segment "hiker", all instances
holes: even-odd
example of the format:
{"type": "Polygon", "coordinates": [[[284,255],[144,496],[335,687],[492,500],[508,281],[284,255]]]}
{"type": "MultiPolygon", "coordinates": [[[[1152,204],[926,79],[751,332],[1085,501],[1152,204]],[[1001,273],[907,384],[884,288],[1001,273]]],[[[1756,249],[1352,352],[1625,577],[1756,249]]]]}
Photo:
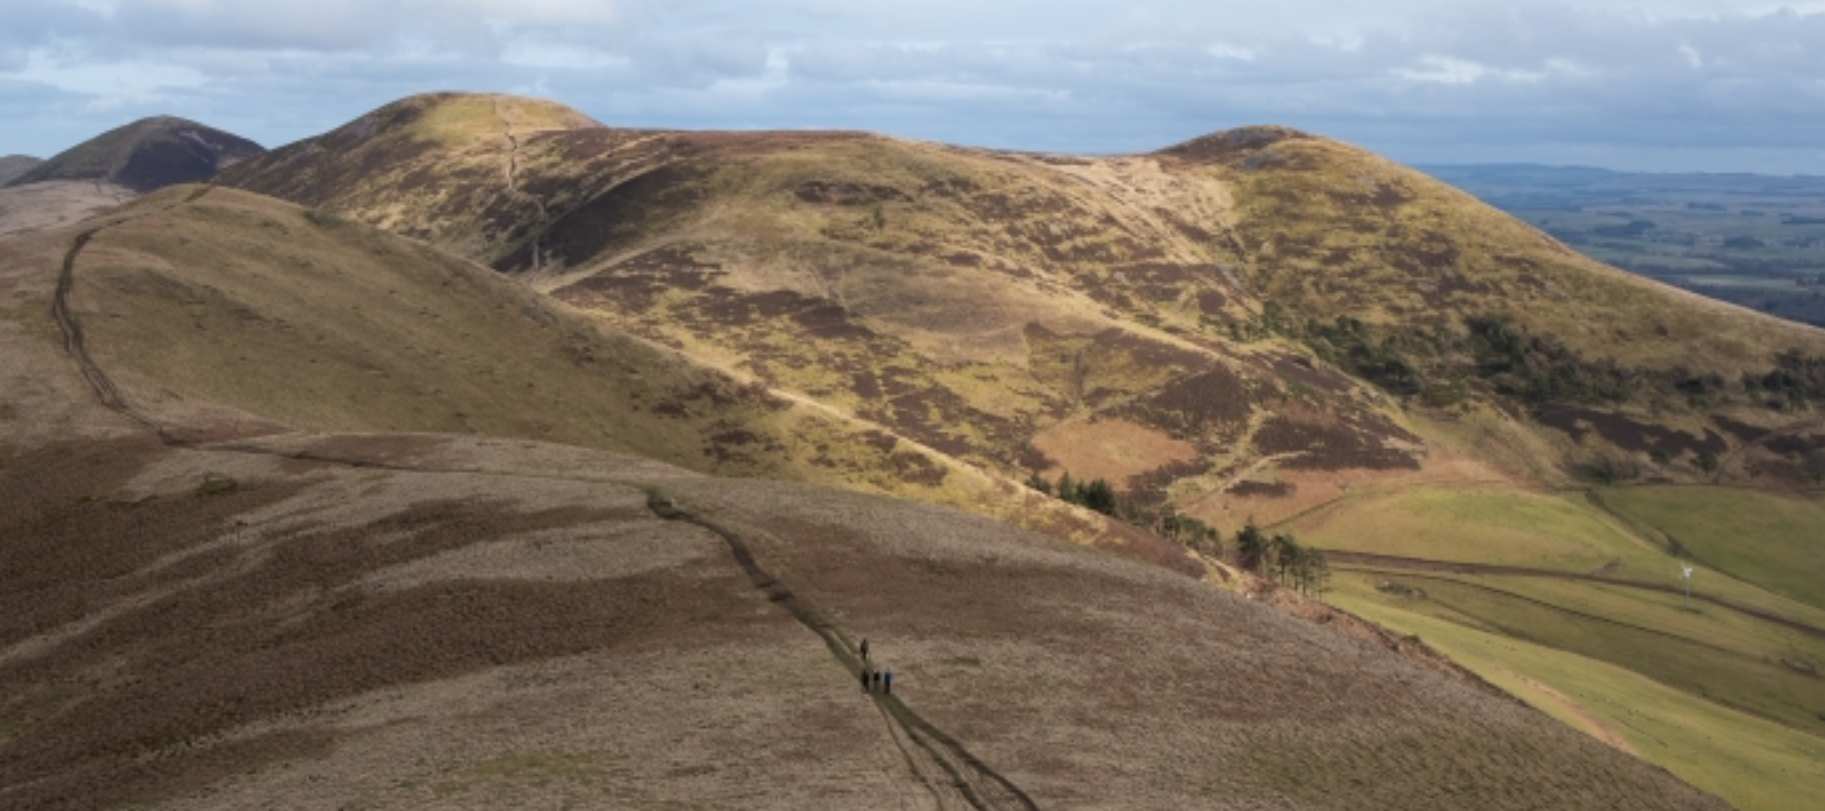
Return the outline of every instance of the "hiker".
{"type": "Polygon", "coordinates": [[[871,674],[869,668],[865,667],[861,671],[860,676],[861,686],[865,693],[870,691],[871,674]]]}
{"type": "Polygon", "coordinates": [[[883,683],[882,673],[879,671],[875,671],[873,675],[873,683],[876,688],[880,688],[883,683]]]}
{"type": "Polygon", "coordinates": [[[892,674],[890,670],[883,673],[883,694],[891,694],[892,674]]]}
{"type": "Polygon", "coordinates": [[[864,662],[868,661],[869,651],[869,645],[867,639],[863,638],[860,643],[859,649],[861,657],[864,662]]]}

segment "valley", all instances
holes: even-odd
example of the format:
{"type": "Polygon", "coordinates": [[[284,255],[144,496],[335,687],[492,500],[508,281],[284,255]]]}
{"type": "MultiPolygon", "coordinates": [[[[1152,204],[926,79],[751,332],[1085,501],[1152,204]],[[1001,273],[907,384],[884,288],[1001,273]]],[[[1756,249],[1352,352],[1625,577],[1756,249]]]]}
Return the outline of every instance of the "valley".
{"type": "Polygon", "coordinates": [[[103,212],[25,223],[0,238],[0,519],[9,623],[0,636],[0,806],[206,808],[305,796],[312,807],[591,802],[776,807],[894,802],[925,808],[1473,806],[1806,809],[1825,778],[1825,592],[1819,592],[1825,333],[1641,279],[1597,262],[1452,188],[1347,145],[1281,127],[1235,129],[1150,153],[1100,158],[983,150],[859,133],[618,130],[549,101],[439,93],[392,103],[317,137],[240,159],[203,183],[149,188],[103,212]],[[1235,539],[1248,526],[1319,552],[1329,567],[1309,597],[1243,561],[1235,539]],[[892,697],[856,690],[861,637],[899,674],[892,697]],[[1064,477],[1106,488],[1107,502],[1052,497],[1064,477]],[[1687,606],[1680,563],[1698,566],[1687,606]]]}

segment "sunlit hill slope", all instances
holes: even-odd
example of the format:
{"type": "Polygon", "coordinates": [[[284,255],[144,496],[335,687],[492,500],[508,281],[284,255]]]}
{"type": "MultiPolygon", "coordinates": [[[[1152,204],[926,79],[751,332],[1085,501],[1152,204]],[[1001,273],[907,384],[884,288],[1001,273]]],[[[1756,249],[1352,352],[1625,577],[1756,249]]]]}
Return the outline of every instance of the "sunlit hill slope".
{"type": "Polygon", "coordinates": [[[1487,678],[1749,808],[1805,807],[1806,787],[1821,783],[1817,711],[1814,599],[1769,572],[1800,566],[1817,538],[1809,518],[1825,431],[1814,414],[1825,397],[1822,333],[1650,283],[1601,265],[1444,185],[1344,144],[1277,127],[1235,129],[1149,154],[1099,158],[985,151],[857,133],[705,133],[638,131],[595,125],[550,104],[483,95],[407,98],[335,131],[230,170],[219,182],[294,200],[328,214],[393,229],[475,259],[608,324],[740,380],[1007,482],[1040,477],[1111,481],[1128,520],[1167,535],[1165,515],[1190,515],[1232,537],[1249,520],[1333,552],[1338,602],[1433,641],[1441,616],[1464,636],[1442,640],[1487,678]],[[1662,519],[1686,487],[1718,495],[1708,521],[1769,497],[1795,501],[1769,551],[1746,550],[1760,536],[1692,543],[1689,529],[1662,519]],[[1669,690],[1645,720],[1605,710],[1614,693],[1578,693],[1577,675],[1613,667],[1669,690]],[[1717,577],[1701,587],[1720,614],[1677,614],[1677,559],[1696,559],[1717,577]],[[1715,712],[1724,720],[1709,733],[1656,734],[1715,712]],[[1518,639],[1570,657],[1571,666],[1505,646],[1518,639]],[[1611,496],[1616,489],[1663,499],[1642,507],[1611,496]],[[1781,743],[1748,758],[1748,741],[1781,743]],[[1674,752],[1669,739],[1707,741],[1674,752]]]}
{"type": "Polygon", "coordinates": [[[202,808],[283,802],[304,807],[519,803],[781,807],[881,803],[981,808],[1234,806],[1396,808],[1473,796],[1479,807],[1723,808],[1720,802],[1484,687],[1209,586],[1184,551],[1145,563],[1066,542],[1121,535],[1113,528],[832,409],[740,381],[439,250],[334,215],[228,189],[192,186],[163,190],[76,226],[0,239],[0,539],[0,806],[26,808],[202,808]],[[860,638],[873,639],[873,664],[896,672],[892,695],[857,688],[860,638]],[[1048,534],[858,489],[1004,511],[1048,534]]]}

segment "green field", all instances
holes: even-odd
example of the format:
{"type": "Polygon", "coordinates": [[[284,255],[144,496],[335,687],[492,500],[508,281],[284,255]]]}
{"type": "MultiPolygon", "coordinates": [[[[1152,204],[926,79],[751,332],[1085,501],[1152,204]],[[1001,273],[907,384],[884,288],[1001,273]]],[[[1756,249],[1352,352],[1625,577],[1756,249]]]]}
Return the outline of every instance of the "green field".
{"type": "Polygon", "coordinates": [[[1637,570],[1661,569],[1658,551],[1632,538],[1618,523],[1587,508],[1581,496],[1523,491],[1512,487],[1469,485],[1409,489],[1390,494],[1369,492],[1353,495],[1335,507],[1299,520],[1293,526],[1300,537],[1319,547],[1435,560],[1531,567],[1577,573],[1592,572],[1619,560],[1637,570]]]}
{"type": "Polygon", "coordinates": [[[1825,787],[1825,739],[1727,708],[1619,666],[1542,645],[1470,628],[1460,623],[1409,610],[1399,599],[1377,593],[1367,578],[1342,577],[1333,600],[1341,607],[1403,633],[1418,635],[1426,643],[1505,690],[1574,727],[1591,730],[1585,719],[1536,685],[1544,685],[1621,738],[1643,758],[1747,811],[1811,811],[1825,787]]]}
{"type": "Polygon", "coordinates": [[[1553,583],[1536,578],[1482,578],[1471,576],[1378,575],[1381,579],[1424,592],[1425,599],[1410,599],[1405,607],[1410,611],[1455,621],[1507,637],[1543,645],[1624,667],[1691,695],[1723,703],[1810,734],[1825,733],[1825,723],[1817,715],[1825,710],[1825,683],[1815,671],[1825,665],[1825,640],[1792,633],[1784,639],[1728,640],[1726,611],[1707,606],[1696,613],[1681,611],[1679,597],[1659,600],[1659,616],[1645,618],[1650,624],[1639,625],[1612,618],[1640,596],[1589,590],[1575,599],[1556,599],[1551,589],[1534,588],[1553,583]],[[1566,602],[1583,602],[1588,612],[1565,606],[1566,602]],[[1796,671],[1795,666],[1813,667],[1814,672],[1796,671]]]}
{"type": "Polygon", "coordinates": [[[1675,539],[1700,566],[1720,571],[1816,607],[1825,608],[1825,500],[1714,488],[1649,486],[1613,489],[1602,494],[1606,503],[1634,521],[1675,539]]]}
{"type": "MultiPolygon", "coordinates": [[[[1641,538],[1622,520],[1596,507],[1584,493],[1544,493],[1501,485],[1439,485],[1384,492],[1363,490],[1319,511],[1301,516],[1284,525],[1303,541],[1321,549],[1371,553],[1428,560],[1543,569],[1572,574],[1600,574],[1608,578],[1673,587],[1680,587],[1679,560],[1669,553],[1662,537],[1641,538]]],[[[1700,571],[1693,582],[1700,593],[1825,628],[1825,607],[1774,587],[1774,581],[1757,577],[1708,577],[1700,571]]],[[[1758,513],[1769,522],[1760,535],[1787,538],[1820,531],[1806,510],[1783,513],[1769,508],[1758,513]]],[[[1748,491],[1685,487],[1665,488],[1696,504],[1696,493],[1709,493],[1714,514],[1731,517],[1736,497],[1774,499],[1748,491]]],[[[1799,547],[1766,548],[1770,568],[1780,568],[1772,558],[1801,551],[1799,547]]],[[[1622,489],[1602,491],[1608,505],[1622,489]]],[[[1783,572],[1790,579],[1803,582],[1804,576],[1783,572]]]]}
{"type": "Polygon", "coordinates": [[[1339,562],[1331,599],[1341,606],[1403,633],[1416,633],[1466,667],[1574,726],[1590,728],[1585,712],[1627,740],[1641,756],[1746,809],[1811,808],[1825,780],[1825,635],[1770,618],[1825,630],[1818,577],[1825,506],[1816,501],[1719,488],[1645,487],[1608,489],[1599,494],[1539,492],[1492,484],[1426,486],[1363,492],[1279,526],[1317,548],[1467,564],[1451,570],[1339,562]],[[1689,608],[1665,530],[1701,562],[1689,608]],[[1474,570],[1493,565],[1543,570],[1539,575],[1474,570]]]}

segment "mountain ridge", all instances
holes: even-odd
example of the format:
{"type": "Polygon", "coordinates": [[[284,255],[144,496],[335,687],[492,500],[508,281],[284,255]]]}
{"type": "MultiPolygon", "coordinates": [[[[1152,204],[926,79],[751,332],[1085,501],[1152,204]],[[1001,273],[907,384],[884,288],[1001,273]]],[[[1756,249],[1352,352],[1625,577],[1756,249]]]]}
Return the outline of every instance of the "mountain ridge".
{"type": "Polygon", "coordinates": [[[89,180],[117,184],[142,194],[169,185],[206,180],[230,165],[264,153],[264,148],[244,138],[175,116],[155,116],[128,123],[55,155],[9,181],[7,186],[21,186],[50,180],[89,180]]]}
{"type": "Polygon", "coordinates": [[[7,155],[0,157],[0,187],[4,186],[14,179],[42,163],[43,159],[25,155],[7,155]]]}
{"type": "MultiPolygon", "coordinates": [[[[1388,396],[1478,400],[1531,410],[1460,347],[1435,357],[1398,358],[1414,381],[1381,392],[1349,381],[1362,371],[1345,339],[1398,347],[1435,329],[1471,330],[1453,341],[1483,341],[1476,325],[1504,323],[1573,374],[1626,378],[1625,421],[1675,405],[1683,381],[1769,374],[1780,351],[1825,357],[1825,334],[1703,299],[1604,267],[1454,189],[1352,147],[1281,127],[1242,127],[1140,155],[1092,158],[980,150],[855,133],[699,133],[563,127],[509,140],[500,121],[473,129],[478,148],[440,148],[427,139],[393,175],[360,175],[347,158],[307,141],[286,149],[325,156],[316,167],[271,156],[230,170],[221,182],[294,198],[458,251],[574,304],[615,317],[635,332],[783,390],[826,402],[924,444],[1019,477],[1023,471],[1063,472],[1054,452],[1072,456],[1152,504],[1210,504],[1208,487],[1257,459],[1290,452],[1319,467],[1364,463],[1385,470],[1414,467],[1418,443],[1388,396]],[[1107,445],[1107,418],[1141,423],[1151,446],[1182,448],[1139,466],[1072,449],[1107,445]],[[1257,404],[1309,386],[1325,392],[1306,421],[1267,417],[1257,404]],[[1224,407],[1198,416],[1160,403],[1193,392],[1224,407]],[[1184,441],[1211,462],[1184,467],[1184,441]],[[295,191],[306,174],[324,187],[311,195],[295,191]],[[453,181],[429,183],[435,164],[453,181]],[[1367,330],[1349,334],[1346,315],[1367,330]]],[[[1544,433],[1567,471],[1589,460],[1577,437],[1522,416],[1516,430],[1544,433]]],[[[409,108],[459,106],[470,120],[487,119],[495,97],[434,96],[401,101],[409,108]]],[[[1737,406],[1722,415],[1767,426],[1780,417],[1737,406]]],[[[1681,431],[1728,436],[1679,416],[1681,431]]]]}
{"type": "Polygon", "coordinates": [[[790,442],[908,479],[929,473],[892,439],[780,422],[782,405],[598,327],[489,271],[385,232],[255,194],[195,185],[167,188],[85,223],[0,240],[0,288],[7,302],[0,367],[14,383],[0,394],[0,559],[12,573],[0,587],[0,769],[3,801],[41,808],[204,807],[288,796],[405,807],[433,798],[485,806],[507,797],[590,802],[751,804],[757,786],[780,808],[846,798],[1022,808],[1090,803],[1177,806],[1219,797],[1318,808],[1347,792],[1359,808],[1390,808],[1492,785],[1516,787],[1486,801],[1496,808],[1555,802],[1642,808],[1722,808],[1716,800],[1527,709],[1386,650],[1413,642],[1352,640],[1164,568],[1070,545],[1076,510],[994,487],[998,502],[1027,504],[1045,534],[931,505],[792,482],[704,475],[649,458],[531,440],[606,427],[667,456],[726,471],[783,475],[765,445],[790,442]],[[869,662],[897,673],[892,692],[857,690],[861,638],[873,641],[869,662]],[[541,370],[581,368],[555,404],[541,370]],[[1149,762],[1199,775],[1161,782],[1149,762]]]}
{"type": "MultiPolygon", "coordinates": [[[[70,407],[78,383],[37,300],[66,300],[115,390],[160,426],[205,432],[164,459],[164,498],[277,498],[321,475],[338,482],[352,518],[328,546],[260,529],[257,548],[324,561],[349,551],[399,563],[422,543],[453,556],[368,574],[434,606],[462,606],[534,641],[602,646],[606,638],[545,632],[508,607],[532,596],[488,579],[553,576],[544,561],[584,528],[562,515],[461,506],[484,486],[528,505],[572,505],[582,469],[612,510],[582,520],[698,528],[756,563],[749,600],[774,605],[816,636],[800,640],[854,692],[853,630],[918,641],[909,684],[956,686],[912,696],[933,732],[912,771],[980,760],[969,790],[1092,803],[1054,781],[1096,766],[1069,758],[1087,716],[1071,711],[1029,731],[1062,745],[1044,760],[983,724],[982,685],[1083,677],[1085,707],[1153,706],[1110,685],[1172,683],[1160,696],[1205,700],[1170,655],[1090,678],[1024,646],[1142,610],[1206,612],[1188,589],[1231,588],[1333,628],[1353,621],[1293,592],[1307,589],[1393,628],[1360,637],[1372,650],[1439,645],[1511,694],[1750,808],[1784,808],[1741,780],[1762,762],[1814,774],[1817,641],[1795,629],[1825,627],[1804,585],[1803,537],[1739,562],[1732,534],[1697,521],[1667,525],[1663,491],[1700,493],[1804,524],[1810,505],[1802,456],[1825,445],[1809,413],[1818,397],[1817,335],[1622,280],[1460,194],[1355,148],[1281,127],[1240,128],[1144,154],[1094,158],[974,149],[855,133],[693,133],[606,128],[547,102],[448,93],[410,98],[221,174],[221,187],[174,188],[77,228],[0,240],[20,302],[10,378],[29,383],[0,395],[0,429],[40,444],[92,417],[133,435],[118,413],[70,407]],[[1130,603],[1066,576],[1062,592],[1022,590],[1055,578],[976,532],[883,496],[954,506],[1187,575],[1130,603]],[[1656,578],[1690,550],[1739,572],[1700,584],[1753,613],[1679,612],[1656,578]],[[1061,606],[1061,615],[997,608],[999,648],[984,656],[941,619],[986,606],[990,594],[1061,606]],[[1588,691],[1579,676],[1623,672],[1659,685],[1651,707],[1588,691]],[[699,481],[640,462],[533,445],[547,439],[617,451],[731,477],[699,481]],[[1299,543],[1341,551],[1331,580],[1288,571],[1299,543]],[[1526,639],[1588,664],[1542,666],[1526,639]],[[1733,742],[1767,759],[1743,767],[1722,755],[1733,742]],[[1728,727],[1680,727],[1707,712],[1729,716],[1728,727]],[[1243,527],[1274,550],[1250,561],[1243,527]],[[1696,756],[1651,743],[1703,739],[1696,756]],[[71,283],[48,289],[59,256],[71,283]]],[[[1409,807],[1441,784],[1381,761],[1381,726],[1344,701],[1308,753],[1327,765],[1366,752],[1365,781],[1309,793],[1290,749],[1231,754],[1268,782],[1224,790],[1275,804],[1409,807]]],[[[1596,802],[1704,806],[1575,743],[1582,767],[1553,768],[1570,806],[1611,767],[1630,788],[1596,802]]],[[[523,776],[602,765],[568,739],[550,738],[555,759],[482,763],[523,776]]],[[[1457,746],[1475,761],[1509,734],[1483,735],[1477,746],[1426,726],[1427,765],[1457,746]]],[[[1269,724],[1292,707],[1220,702],[1198,708],[1269,724]]],[[[1268,627],[1232,621],[1213,634],[1259,654],[1268,627]]],[[[694,658],[626,674],[688,673],[697,691],[720,681],[694,658]]],[[[1259,672],[1325,685],[1293,654],[1259,672]]],[[[57,509],[76,524],[101,516],[72,489],[57,509]]],[[[651,775],[655,785],[721,798],[708,781],[651,775]]],[[[672,606],[677,582],[615,581],[672,606]]],[[[304,627],[323,630],[336,604],[308,603],[304,627]]],[[[888,706],[904,743],[918,747],[919,724],[888,706]]],[[[456,661],[505,653],[480,637],[456,661]]],[[[657,547],[630,554],[638,569],[666,559],[657,547]]],[[[1538,804],[1530,787],[1488,801],[1538,804]]],[[[536,598],[585,601],[584,586],[536,598]]],[[[1348,673],[1368,660],[1317,660],[1348,673]]],[[[1168,634],[1207,641],[1203,624],[1168,634]]],[[[1175,783],[1159,804],[1186,804],[1175,783]]]]}

